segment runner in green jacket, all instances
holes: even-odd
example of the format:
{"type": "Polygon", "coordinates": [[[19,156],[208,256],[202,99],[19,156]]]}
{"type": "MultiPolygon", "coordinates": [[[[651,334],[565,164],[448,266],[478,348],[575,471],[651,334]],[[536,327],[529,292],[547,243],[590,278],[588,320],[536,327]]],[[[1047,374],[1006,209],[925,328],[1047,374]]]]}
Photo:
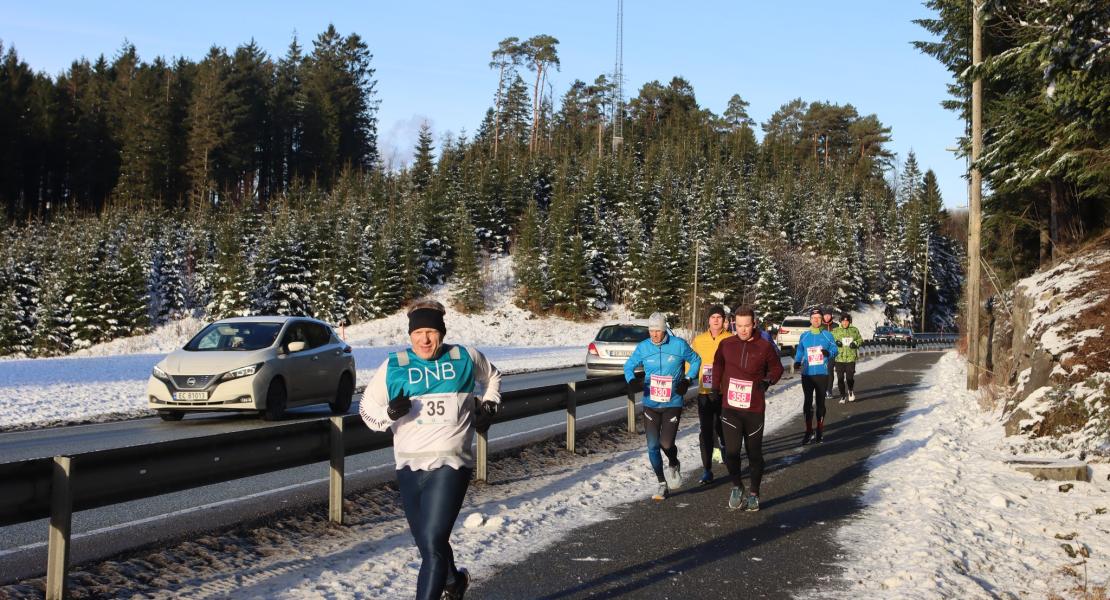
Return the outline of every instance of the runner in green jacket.
{"type": "Polygon", "coordinates": [[[858,329],[851,324],[851,315],[846,311],[842,315],[840,326],[831,332],[836,342],[839,351],[835,358],[834,366],[840,398],[840,403],[855,401],[854,390],[854,379],[855,367],[858,356],[858,349],[863,343],[862,337],[858,329]]]}

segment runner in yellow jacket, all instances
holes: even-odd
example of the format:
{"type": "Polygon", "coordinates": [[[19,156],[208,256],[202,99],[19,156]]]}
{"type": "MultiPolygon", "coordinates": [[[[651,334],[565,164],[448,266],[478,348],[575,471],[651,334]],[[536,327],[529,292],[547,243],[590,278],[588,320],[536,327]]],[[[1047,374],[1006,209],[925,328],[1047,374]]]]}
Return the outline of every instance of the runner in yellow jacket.
{"type": "Polygon", "coordinates": [[[733,335],[725,329],[726,317],[724,308],[718,304],[709,308],[707,331],[698,334],[694,339],[691,346],[701,359],[701,370],[697,400],[700,427],[699,442],[704,472],[698,484],[706,485],[712,482],[714,477],[711,469],[714,453],[719,457],[720,449],[724,447],[720,400],[711,400],[710,392],[713,387],[712,371],[715,353],[722,340],[733,335]]]}

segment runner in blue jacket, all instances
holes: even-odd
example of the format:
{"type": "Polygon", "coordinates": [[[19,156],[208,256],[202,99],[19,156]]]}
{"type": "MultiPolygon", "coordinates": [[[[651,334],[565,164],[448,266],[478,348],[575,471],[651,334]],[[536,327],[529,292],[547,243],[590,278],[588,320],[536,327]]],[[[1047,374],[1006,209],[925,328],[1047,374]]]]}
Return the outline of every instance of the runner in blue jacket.
{"type": "Polygon", "coordinates": [[[635,369],[642,365],[644,369],[643,410],[649,460],[659,482],[658,492],[651,497],[660,502],[668,497],[668,489],[675,490],[681,486],[681,467],[677,457],[675,442],[685,394],[689,388],[691,381],[696,381],[701,371],[701,359],[686,341],[668,333],[663,313],[653,313],[648,321],[649,339],[641,341],[624,365],[625,378],[630,384],[635,377],[635,369]],[[668,468],[664,470],[660,451],[668,457],[668,468]]]}
{"type": "Polygon", "coordinates": [[[804,397],[803,410],[806,428],[802,443],[805,445],[813,441],[820,444],[823,440],[823,424],[826,411],[825,404],[830,360],[836,356],[838,352],[836,341],[830,332],[821,328],[822,311],[814,308],[811,312],[811,327],[801,334],[795,356],[795,370],[802,369],[801,379],[804,397]],[[816,396],[816,413],[817,422],[815,436],[812,422],[813,416],[813,402],[816,396]]]}

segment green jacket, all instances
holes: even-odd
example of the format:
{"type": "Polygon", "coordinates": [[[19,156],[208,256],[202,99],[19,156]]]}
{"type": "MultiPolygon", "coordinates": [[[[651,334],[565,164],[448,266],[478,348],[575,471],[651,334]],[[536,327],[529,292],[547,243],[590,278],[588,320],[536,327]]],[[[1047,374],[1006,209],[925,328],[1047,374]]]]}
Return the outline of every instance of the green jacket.
{"type": "Polygon", "coordinates": [[[862,344],[863,340],[859,330],[854,326],[845,327],[838,327],[830,331],[837,344],[839,351],[835,358],[835,362],[840,363],[849,363],[856,362],[858,358],[858,349],[862,344]],[[854,348],[848,345],[852,340],[856,343],[854,348]]]}

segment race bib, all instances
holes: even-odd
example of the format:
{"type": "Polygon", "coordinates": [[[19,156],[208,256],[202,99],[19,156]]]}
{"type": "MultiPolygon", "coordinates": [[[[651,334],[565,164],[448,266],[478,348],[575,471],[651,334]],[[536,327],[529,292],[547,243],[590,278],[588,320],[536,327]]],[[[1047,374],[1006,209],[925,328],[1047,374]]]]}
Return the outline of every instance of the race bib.
{"type": "Polygon", "coordinates": [[[458,424],[460,411],[460,393],[434,393],[412,397],[415,417],[413,421],[417,426],[452,426],[458,424]]]}
{"type": "Polygon", "coordinates": [[[701,381],[701,386],[705,388],[711,388],[713,383],[712,374],[712,365],[707,365],[702,368],[701,381]]]}
{"type": "Polygon", "coordinates": [[[840,339],[841,345],[846,346],[847,346],[852,342],[853,338],[849,336],[848,337],[844,337],[840,339]]]}
{"type": "Polygon", "coordinates": [[[728,385],[726,400],[729,406],[740,409],[746,409],[750,408],[751,404],[753,385],[753,381],[741,380],[730,377],[728,385]]]}
{"type": "Polygon", "coordinates": [[[823,352],[822,353],[823,348],[819,346],[812,347],[808,347],[807,352],[808,364],[811,366],[819,366],[825,364],[825,360],[823,352]]]}
{"type": "Polygon", "coordinates": [[[649,396],[652,401],[663,403],[670,402],[672,395],[672,383],[673,377],[660,375],[652,375],[649,384],[649,396]]]}

